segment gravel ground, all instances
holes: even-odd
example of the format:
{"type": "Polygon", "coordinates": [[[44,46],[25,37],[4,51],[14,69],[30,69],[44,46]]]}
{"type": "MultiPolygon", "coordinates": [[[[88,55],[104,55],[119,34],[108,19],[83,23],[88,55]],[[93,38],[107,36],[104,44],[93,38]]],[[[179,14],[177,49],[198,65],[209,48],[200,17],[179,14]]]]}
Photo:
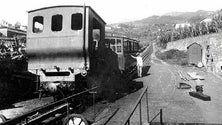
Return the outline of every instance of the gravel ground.
{"type": "MultiPolygon", "coordinates": [[[[211,73],[207,73],[201,70],[195,68],[187,67],[187,68],[176,66],[170,65],[160,61],[161,60],[152,60],[153,63],[149,72],[150,75],[140,78],[136,79],[136,81],[143,81],[144,87],[148,85],[149,110],[149,117],[150,119],[162,109],[163,109],[163,122],[174,123],[214,123],[218,124],[222,123],[221,115],[222,113],[222,98],[220,98],[222,94],[222,79],[218,77],[211,73]],[[205,101],[189,96],[189,92],[192,90],[182,89],[177,89],[180,82],[184,82],[191,85],[193,90],[196,83],[194,80],[185,81],[181,80],[180,75],[179,77],[178,70],[184,73],[191,72],[196,72],[205,78],[204,83],[204,94],[211,95],[211,101],[205,101]]],[[[126,118],[143,89],[126,96],[116,101],[115,105],[121,107],[117,113],[110,121],[107,125],[113,125],[122,124],[124,119],[126,118]]],[[[145,98],[142,101],[142,118],[145,125],[145,119],[147,118],[146,111],[146,107],[145,98]]],[[[131,124],[139,124],[139,113],[137,109],[133,116],[131,120],[131,124]]],[[[159,122],[159,117],[153,121],[159,122]]]]}

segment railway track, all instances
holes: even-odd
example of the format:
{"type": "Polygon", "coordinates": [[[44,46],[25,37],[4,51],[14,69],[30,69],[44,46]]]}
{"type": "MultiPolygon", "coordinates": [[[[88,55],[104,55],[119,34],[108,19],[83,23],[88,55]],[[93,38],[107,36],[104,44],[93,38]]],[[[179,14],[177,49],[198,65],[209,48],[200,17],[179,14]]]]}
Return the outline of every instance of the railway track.
{"type": "Polygon", "coordinates": [[[7,120],[2,123],[0,123],[0,125],[40,125],[38,124],[49,125],[62,124],[63,121],[62,121],[65,117],[70,115],[76,111],[75,107],[73,107],[71,103],[73,99],[77,98],[77,97],[87,93],[89,93],[93,91],[99,87],[95,87],[90,89],[89,89],[76,94],[74,94],[70,96],[60,100],[46,105],[28,112],[20,116],[7,120]]]}

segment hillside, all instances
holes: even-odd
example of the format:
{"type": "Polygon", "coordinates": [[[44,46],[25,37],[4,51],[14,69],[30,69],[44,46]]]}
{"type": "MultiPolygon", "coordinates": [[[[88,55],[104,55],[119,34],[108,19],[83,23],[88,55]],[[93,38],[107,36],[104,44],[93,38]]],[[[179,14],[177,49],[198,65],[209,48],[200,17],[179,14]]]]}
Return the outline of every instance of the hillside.
{"type": "Polygon", "coordinates": [[[148,17],[144,19],[135,21],[122,23],[115,24],[111,24],[108,26],[114,27],[111,29],[115,32],[127,35],[127,36],[139,39],[145,44],[150,41],[156,41],[158,36],[160,35],[160,31],[165,31],[174,29],[175,24],[182,23],[188,23],[193,24],[198,23],[209,16],[214,13],[213,11],[209,11],[199,10],[200,11],[192,12],[174,12],[165,14],[161,16],[153,15],[155,16],[148,17]]]}
{"type": "Polygon", "coordinates": [[[196,23],[199,22],[208,17],[213,13],[213,11],[209,11],[199,10],[200,11],[192,12],[174,12],[165,14],[161,16],[153,16],[137,21],[132,22],[137,26],[137,25],[146,24],[152,25],[155,24],[172,24],[188,22],[192,24],[192,23],[196,23]]]}
{"type": "Polygon", "coordinates": [[[217,47],[222,46],[222,33],[215,33],[213,34],[206,35],[195,37],[189,38],[176,41],[172,42],[169,42],[167,45],[166,49],[164,51],[170,50],[173,49],[177,49],[182,51],[186,51],[187,50],[187,46],[188,46],[193,43],[195,42],[199,44],[203,45],[203,48],[207,48],[205,47],[207,43],[208,45],[210,41],[215,47],[217,47]]]}

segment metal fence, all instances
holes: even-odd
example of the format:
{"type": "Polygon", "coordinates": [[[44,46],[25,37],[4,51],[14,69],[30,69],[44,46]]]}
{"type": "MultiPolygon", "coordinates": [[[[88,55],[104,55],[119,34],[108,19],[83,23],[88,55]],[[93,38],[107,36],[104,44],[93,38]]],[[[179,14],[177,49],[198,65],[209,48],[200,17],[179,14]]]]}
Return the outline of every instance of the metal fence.
{"type": "Polygon", "coordinates": [[[124,125],[130,125],[130,120],[137,108],[139,105],[139,124],[142,125],[143,121],[142,123],[142,100],[145,94],[146,96],[146,109],[147,119],[146,119],[149,124],[153,124],[152,123],[154,120],[155,118],[156,120],[157,116],[160,116],[160,124],[163,125],[163,121],[162,114],[163,116],[162,111],[162,109],[160,109],[160,110],[151,120],[150,122],[149,119],[149,114],[148,99],[148,85],[143,91],[137,100],[133,108],[130,113],[129,113],[127,117],[124,121],[124,125]]]}
{"type": "Polygon", "coordinates": [[[152,118],[150,122],[147,122],[151,124],[150,125],[152,124],[150,123],[154,122],[152,121],[156,119],[159,114],[160,118],[160,124],[163,125],[162,110],[161,108],[160,111],[152,118]]]}
{"type": "Polygon", "coordinates": [[[150,65],[151,57],[152,52],[153,54],[153,45],[151,44],[148,46],[147,46],[145,50],[141,53],[141,57],[143,58],[144,65],[150,65]]]}

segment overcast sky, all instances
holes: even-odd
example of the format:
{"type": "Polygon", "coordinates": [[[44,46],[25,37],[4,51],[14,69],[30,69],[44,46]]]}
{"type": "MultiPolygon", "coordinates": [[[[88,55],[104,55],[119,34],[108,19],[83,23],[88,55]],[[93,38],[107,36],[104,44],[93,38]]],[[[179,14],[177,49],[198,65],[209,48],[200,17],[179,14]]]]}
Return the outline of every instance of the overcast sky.
{"type": "Polygon", "coordinates": [[[85,4],[91,6],[108,24],[142,19],[154,15],[160,15],[171,12],[177,11],[182,12],[202,10],[209,10],[213,11],[217,10],[222,9],[222,0],[2,0],[0,10],[0,19],[3,19],[13,24],[17,21],[21,22],[23,25],[27,25],[27,11],[44,7],[58,5],[81,5],[85,4]]]}

